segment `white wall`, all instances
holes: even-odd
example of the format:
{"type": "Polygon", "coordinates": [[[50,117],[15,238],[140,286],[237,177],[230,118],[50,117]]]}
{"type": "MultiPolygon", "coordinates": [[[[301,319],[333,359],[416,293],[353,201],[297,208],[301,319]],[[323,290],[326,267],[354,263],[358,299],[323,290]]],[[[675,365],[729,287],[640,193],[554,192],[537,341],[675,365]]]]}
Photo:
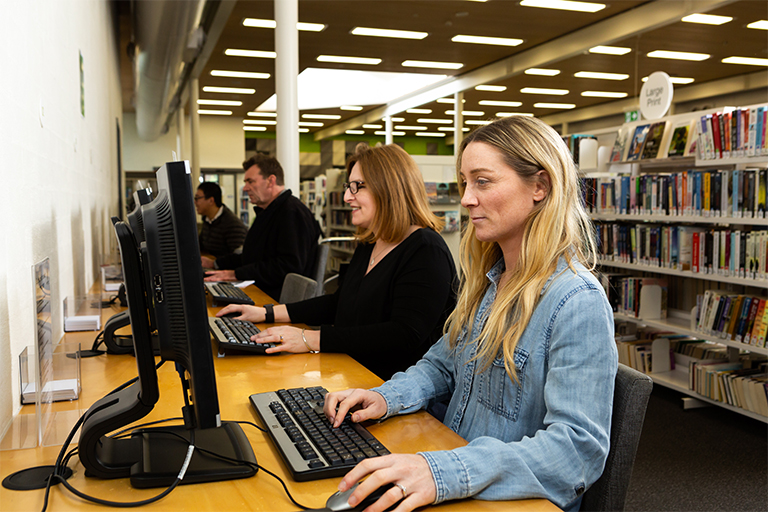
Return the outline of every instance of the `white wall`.
{"type": "MultiPolygon", "coordinates": [[[[205,115],[200,115],[200,166],[204,168],[239,169],[245,159],[245,134],[241,118],[227,118],[205,115]]],[[[135,114],[126,112],[124,116],[124,170],[129,171],[150,171],[172,159],[172,151],[177,151],[177,139],[178,129],[175,124],[169,128],[168,132],[152,142],[147,142],[138,138],[135,122],[135,114]]],[[[190,160],[190,139],[189,116],[187,115],[184,122],[185,139],[182,144],[182,154],[177,156],[181,159],[190,160]]]]}
{"type": "Polygon", "coordinates": [[[0,323],[0,434],[4,433],[19,407],[18,356],[24,347],[34,343],[36,332],[32,265],[47,257],[51,259],[53,340],[57,342],[62,336],[62,299],[68,295],[89,289],[97,277],[100,255],[109,248],[109,216],[117,214],[118,183],[117,170],[117,123],[122,123],[118,56],[109,2],[102,0],[29,0],[17,2],[3,0],[0,21],[0,68],[5,71],[0,84],[0,170],[4,186],[3,198],[0,202],[0,323]],[[84,59],[85,117],[80,112],[79,53],[84,59]]]}

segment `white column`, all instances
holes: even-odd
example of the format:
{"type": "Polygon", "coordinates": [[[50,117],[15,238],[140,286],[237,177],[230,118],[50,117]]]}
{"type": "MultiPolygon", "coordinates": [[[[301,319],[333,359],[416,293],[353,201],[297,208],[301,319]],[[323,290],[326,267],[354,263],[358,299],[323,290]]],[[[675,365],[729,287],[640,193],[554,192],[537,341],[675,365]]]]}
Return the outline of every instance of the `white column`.
{"type": "Polygon", "coordinates": [[[300,173],[298,121],[299,117],[297,80],[298,72],[298,0],[274,0],[274,8],[276,25],[275,36],[275,47],[277,55],[275,66],[275,81],[277,100],[277,125],[276,132],[277,158],[284,170],[286,188],[290,188],[295,196],[299,197],[299,177],[300,173]]]}
{"type": "Polygon", "coordinates": [[[385,144],[393,144],[393,122],[391,116],[387,116],[384,118],[385,124],[385,144]]]}
{"type": "Polygon", "coordinates": [[[454,155],[457,156],[463,139],[463,92],[459,91],[454,94],[454,155]]]}
{"type": "Polygon", "coordinates": [[[197,106],[197,102],[199,98],[199,80],[196,78],[190,82],[190,128],[191,136],[190,163],[192,187],[193,194],[199,184],[200,172],[200,133],[199,116],[197,106]]]}
{"type": "Polygon", "coordinates": [[[180,161],[184,160],[184,152],[183,150],[185,142],[185,134],[184,130],[185,116],[185,111],[183,107],[179,107],[177,110],[177,114],[176,118],[177,124],[177,146],[176,150],[177,154],[177,160],[180,161]]]}

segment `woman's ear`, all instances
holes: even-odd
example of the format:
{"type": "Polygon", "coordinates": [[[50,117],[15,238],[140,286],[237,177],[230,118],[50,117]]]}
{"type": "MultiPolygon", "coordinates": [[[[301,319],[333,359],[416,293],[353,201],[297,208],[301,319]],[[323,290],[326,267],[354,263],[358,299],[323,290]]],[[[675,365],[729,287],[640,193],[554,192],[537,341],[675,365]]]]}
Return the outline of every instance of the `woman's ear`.
{"type": "Polygon", "coordinates": [[[540,170],[536,175],[536,181],[535,181],[533,198],[535,202],[539,202],[544,199],[545,199],[549,192],[551,186],[550,182],[550,178],[548,174],[545,170],[540,170]]]}

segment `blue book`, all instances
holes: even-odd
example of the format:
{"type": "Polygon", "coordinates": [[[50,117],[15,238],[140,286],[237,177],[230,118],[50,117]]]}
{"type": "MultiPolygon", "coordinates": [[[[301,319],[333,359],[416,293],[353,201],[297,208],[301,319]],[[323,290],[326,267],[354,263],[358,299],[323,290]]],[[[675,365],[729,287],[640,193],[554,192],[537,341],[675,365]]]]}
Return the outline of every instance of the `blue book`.
{"type": "Polygon", "coordinates": [[[740,171],[736,169],[732,171],[732,206],[731,217],[738,217],[740,212],[739,207],[739,189],[740,171]]]}
{"type": "Polygon", "coordinates": [[[755,152],[754,154],[758,156],[761,155],[762,147],[763,120],[763,113],[766,107],[758,107],[757,112],[756,130],[755,145],[755,152]]]}
{"type": "Polygon", "coordinates": [[[695,172],[694,177],[693,202],[693,215],[701,215],[701,172],[695,172]]]}
{"type": "Polygon", "coordinates": [[[672,226],[671,229],[670,259],[670,267],[674,269],[679,269],[679,226],[672,226]]]}

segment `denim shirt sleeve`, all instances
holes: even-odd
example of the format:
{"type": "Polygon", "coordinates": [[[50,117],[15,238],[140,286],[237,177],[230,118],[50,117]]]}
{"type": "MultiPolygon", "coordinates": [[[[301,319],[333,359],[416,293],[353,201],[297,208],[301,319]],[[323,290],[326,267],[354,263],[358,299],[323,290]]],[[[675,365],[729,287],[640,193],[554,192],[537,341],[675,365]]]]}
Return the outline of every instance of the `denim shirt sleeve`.
{"type": "MultiPolygon", "coordinates": [[[[437,491],[435,503],[472,496],[488,500],[504,500],[541,497],[548,499],[561,508],[578,510],[581,494],[601,475],[609,447],[614,381],[617,365],[616,349],[613,340],[613,317],[602,291],[586,285],[570,291],[557,303],[543,334],[546,358],[543,395],[545,411],[541,428],[510,443],[486,434],[471,439],[468,445],[449,451],[423,452],[432,472],[437,491]]],[[[525,414],[526,404],[520,413],[525,414]]]]}

